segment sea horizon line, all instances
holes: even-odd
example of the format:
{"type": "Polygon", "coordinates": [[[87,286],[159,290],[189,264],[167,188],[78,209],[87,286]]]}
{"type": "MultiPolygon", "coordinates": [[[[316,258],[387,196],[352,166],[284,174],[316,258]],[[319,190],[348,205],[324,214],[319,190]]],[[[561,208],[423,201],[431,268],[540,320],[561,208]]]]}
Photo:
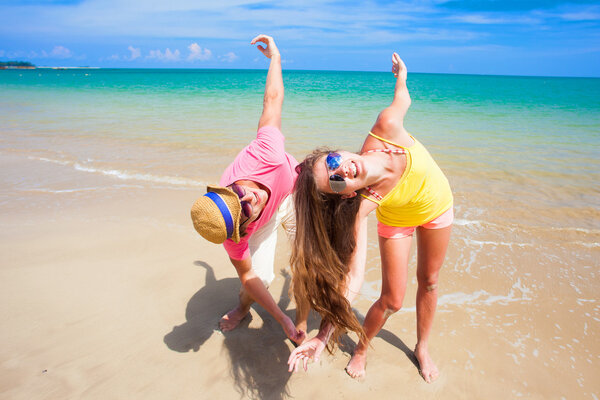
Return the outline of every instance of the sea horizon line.
{"type": "MultiPolygon", "coordinates": [[[[201,68],[179,67],[109,67],[87,66],[35,66],[31,67],[12,67],[0,68],[0,70],[34,70],[38,69],[53,70],[125,70],[186,71],[260,71],[266,72],[268,68],[201,68]]],[[[563,78],[586,79],[600,79],[600,76],[582,76],[560,75],[536,75],[514,74],[495,74],[473,73],[447,72],[431,72],[411,71],[411,74],[436,75],[448,75],[490,77],[508,77],[515,78],[519,77],[526,78],[563,78]]],[[[331,73],[387,73],[390,71],[364,70],[352,70],[296,69],[284,69],[283,72],[308,72],[331,73]]]]}

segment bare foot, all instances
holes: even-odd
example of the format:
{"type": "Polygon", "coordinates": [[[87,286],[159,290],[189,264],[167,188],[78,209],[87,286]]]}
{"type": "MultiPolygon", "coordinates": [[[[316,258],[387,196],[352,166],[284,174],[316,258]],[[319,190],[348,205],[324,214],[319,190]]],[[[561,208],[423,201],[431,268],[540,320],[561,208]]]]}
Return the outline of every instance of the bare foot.
{"type": "Polygon", "coordinates": [[[431,383],[438,378],[439,374],[437,367],[431,358],[428,351],[426,347],[422,347],[416,346],[414,353],[419,363],[420,369],[420,373],[423,378],[427,383],[431,383]]]}
{"type": "Polygon", "coordinates": [[[248,315],[248,311],[245,312],[237,307],[230,311],[222,317],[219,323],[219,328],[224,332],[230,331],[236,328],[243,319],[248,315]]]}
{"type": "Polygon", "coordinates": [[[360,379],[364,377],[366,372],[365,373],[366,363],[366,352],[359,352],[355,350],[355,351],[348,364],[345,369],[348,375],[355,379],[360,379]]]}

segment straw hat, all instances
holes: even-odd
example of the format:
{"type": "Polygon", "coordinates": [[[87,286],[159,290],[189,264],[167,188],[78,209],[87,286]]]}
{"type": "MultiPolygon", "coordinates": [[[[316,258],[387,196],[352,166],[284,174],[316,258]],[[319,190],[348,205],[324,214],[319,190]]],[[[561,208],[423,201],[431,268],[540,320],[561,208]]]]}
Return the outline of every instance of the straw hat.
{"type": "Polygon", "coordinates": [[[229,238],[238,243],[240,239],[239,227],[241,212],[241,205],[238,195],[229,188],[209,185],[207,188],[207,193],[198,199],[193,205],[191,209],[191,217],[195,228],[198,233],[207,240],[216,244],[220,244],[229,238]]]}

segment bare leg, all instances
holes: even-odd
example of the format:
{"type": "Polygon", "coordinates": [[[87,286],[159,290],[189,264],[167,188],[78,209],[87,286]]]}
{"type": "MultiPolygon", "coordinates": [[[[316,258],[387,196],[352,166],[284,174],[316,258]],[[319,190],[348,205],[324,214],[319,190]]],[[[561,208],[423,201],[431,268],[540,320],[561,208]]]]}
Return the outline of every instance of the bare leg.
{"type": "Polygon", "coordinates": [[[444,261],[450,237],[451,227],[432,230],[433,229],[417,228],[418,253],[417,274],[418,286],[416,298],[417,326],[417,343],[415,349],[415,355],[419,363],[421,375],[427,383],[431,383],[439,376],[439,372],[429,353],[428,346],[428,341],[432,326],[437,303],[438,292],[437,288],[439,271],[444,261]]]}
{"type": "Polygon", "coordinates": [[[365,374],[367,349],[371,340],[381,329],[389,316],[401,308],[405,293],[407,280],[408,258],[412,237],[407,237],[400,239],[387,239],[379,236],[379,242],[382,265],[382,290],[380,298],[372,305],[367,314],[363,325],[367,338],[367,342],[359,342],[346,368],[346,372],[353,378],[362,378],[365,374]]]}
{"type": "Polygon", "coordinates": [[[238,306],[231,310],[226,314],[222,317],[219,323],[219,328],[224,332],[230,331],[236,328],[248,313],[252,304],[255,302],[250,295],[246,292],[243,286],[240,289],[239,298],[239,302],[238,306]]]}

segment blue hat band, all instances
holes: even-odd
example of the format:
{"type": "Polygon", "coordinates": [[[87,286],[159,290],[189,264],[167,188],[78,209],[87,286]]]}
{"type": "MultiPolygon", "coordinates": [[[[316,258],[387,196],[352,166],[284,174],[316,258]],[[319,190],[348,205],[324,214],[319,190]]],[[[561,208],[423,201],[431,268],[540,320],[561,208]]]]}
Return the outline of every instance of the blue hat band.
{"type": "Polygon", "coordinates": [[[217,193],[213,192],[209,192],[204,195],[209,198],[216,204],[220,211],[222,215],[225,222],[227,233],[227,239],[230,239],[233,234],[233,230],[234,228],[233,223],[233,219],[230,211],[228,207],[221,197],[217,193]]]}

